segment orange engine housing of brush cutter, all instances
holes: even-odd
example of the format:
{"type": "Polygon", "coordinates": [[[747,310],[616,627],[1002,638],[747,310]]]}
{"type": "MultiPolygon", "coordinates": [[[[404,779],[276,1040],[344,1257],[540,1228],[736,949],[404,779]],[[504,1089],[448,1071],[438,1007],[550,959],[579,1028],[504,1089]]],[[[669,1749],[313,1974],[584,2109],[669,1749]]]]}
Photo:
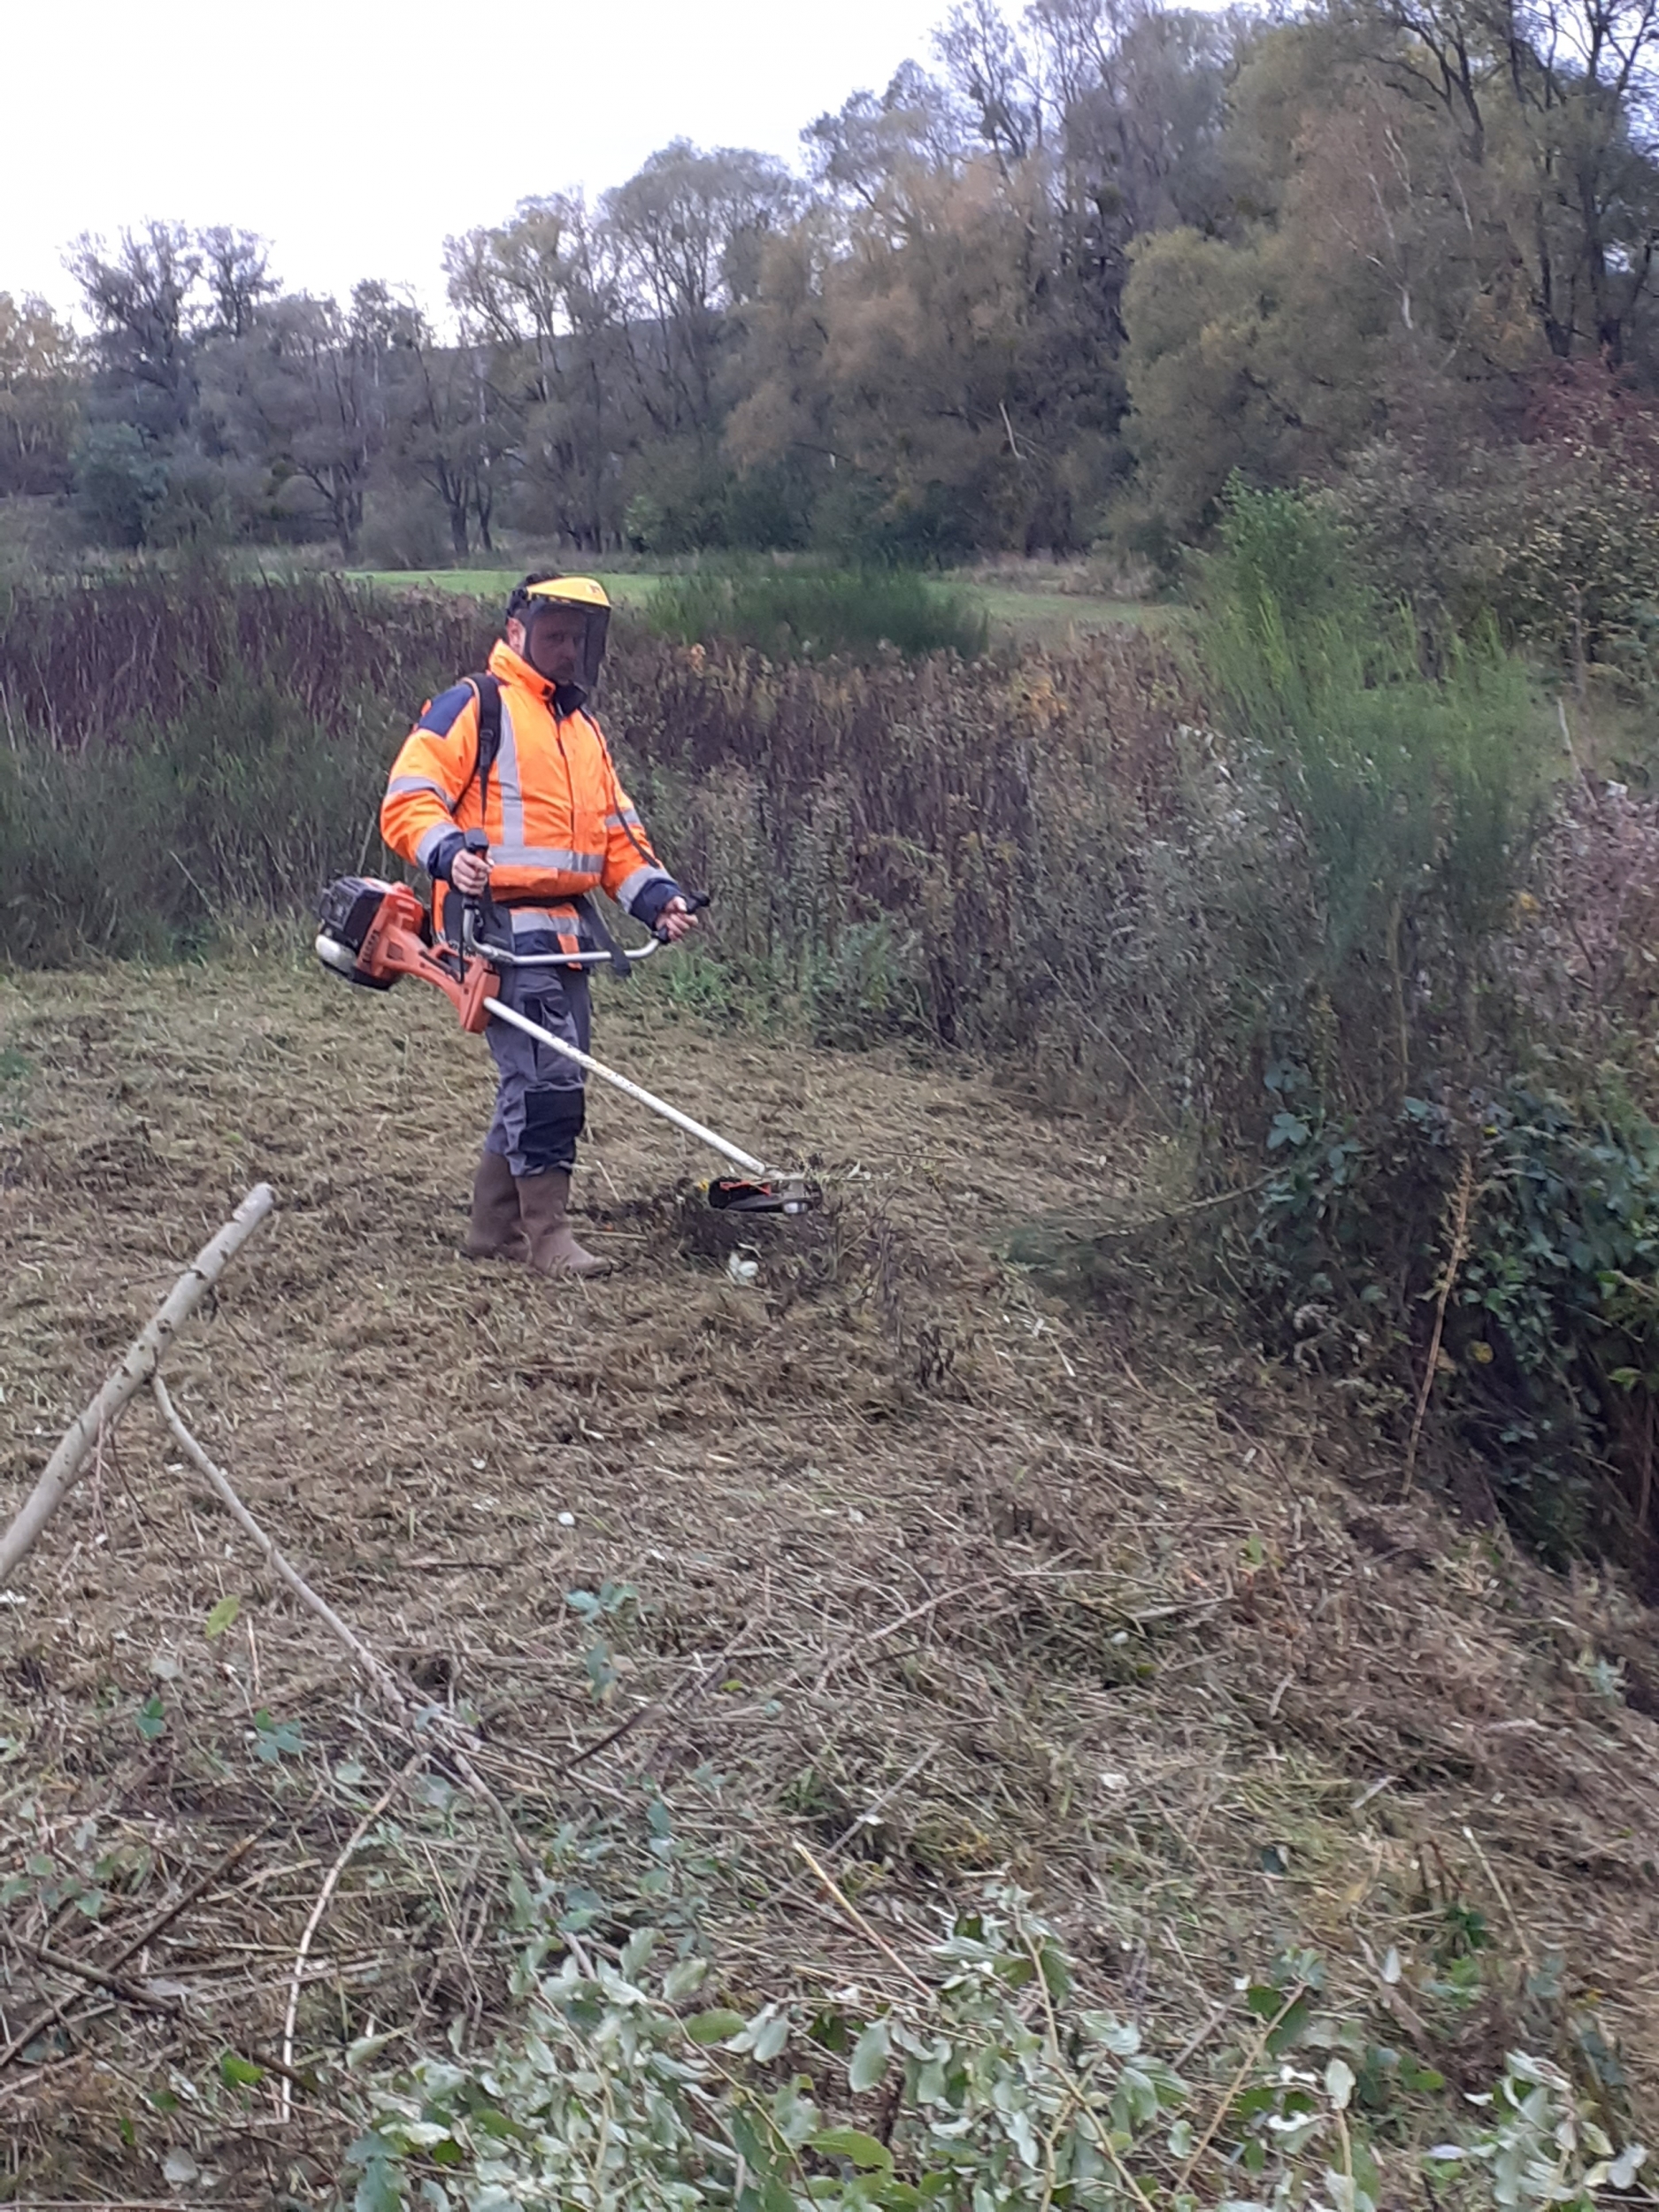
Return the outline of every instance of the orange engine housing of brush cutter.
{"type": "Polygon", "coordinates": [[[371,980],[390,981],[405,975],[419,978],[441,989],[455,1006],[464,1030],[481,1034],[489,1021],[484,1001],[495,994],[499,984],[495,972],[479,957],[465,963],[458,976],[452,969],[453,957],[438,953],[426,941],[427,914],[415,893],[406,885],[392,885],[365,936],[358,954],[358,966],[371,980]]]}
{"type": "Polygon", "coordinates": [[[438,987],[454,1004],[464,1030],[481,1034],[490,1019],[485,1002],[499,989],[496,972],[480,956],[462,962],[457,955],[441,952],[431,944],[428,914],[415,892],[404,884],[388,884],[355,953],[355,979],[369,985],[386,987],[404,976],[415,977],[438,987]]]}

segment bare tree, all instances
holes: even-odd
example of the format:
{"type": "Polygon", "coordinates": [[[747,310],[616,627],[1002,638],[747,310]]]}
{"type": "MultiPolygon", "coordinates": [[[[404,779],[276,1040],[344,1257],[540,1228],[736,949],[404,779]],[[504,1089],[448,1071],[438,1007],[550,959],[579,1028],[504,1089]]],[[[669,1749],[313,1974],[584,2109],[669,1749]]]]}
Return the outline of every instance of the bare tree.
{"type": "Polygon", "coordinates": [[[392,452],[395,459],[433,489],[444,505],[456,559],[465,561],[470,551],[470,526],[475,518],[487,549],[495,501],[495,471],[506,446],[481,347],[441,345],[424,317],[413,311],[403,337],[393,413],[392,452]]]}
{"type": "Polygon", "coordinates": [[[211,319],[204,334],[239,341],[249,335],[261,304],[280,296],[280,287],[269,270],[269,243],[254,233],[219,225],[196,234],[204,279],[211,299],[211,319]]]}
{"type": "Polygon", "coordinates": [[[489,462],[479,480],[480,497],[489,495],[502,467],[511,464],[557,532],[593,551],[618,526],[613,458],[634,444],[637,410],[630,406],[630,365],[617,286],[584,201],[573,194],[525,201],[509,223],[447,242],[449,293],[471,351],[474,411],[489,462]]]}
{"type": "Polygon", "coordinates": [[[934,42],[949,79],[973,119],[977,133],[1005,170],[1018,167],[1044,145],[1046,118],[1044,100],[1027,51],[994,0],[959,0],[934,42]]]}
{"type": "Polygon", "coordinates": [[[218,368],[228,420],[242,450],[263,460],[278,496],[293,481],[305,485],[319,501],[343,557],[355,558],[368,481],[386,442],[393,394],[395,350],[409,343],[409,312],[381,283],[365,282],[355,288],[350,313],[343,313],[334,300],[290,296],[265,308],[249,337],[225,350],[218,368]]]}
{"type": "Polygon", "coordinates": [[[759,274],[761,243],[794,218],[798,190],[784,165],[769,156],[744,150],[701,150],[680,139],[652,156],[632,180],[605,195],[602,208],[605,238],[614,259],[629,326],[637,389],[652,419],[664,432],[713,433],[718,422],[717,384],[725,311],[749,296],[759,274]]]}
{"type": "Polygon", "coordinates": [[[101,238],[83,234],[66,257],[66,265],[80,287],[96,334],[96,343],[102,365],[111,380],[129,388],[133,412],[141,426],[166,436],[184,427],[193,413],[197,394],[193,326],[204,265],[194,235],[182,225],[151,220],[139,230],[123,230],[112,253],[101,238]]]}
{"type": "Polygon", "coordinates": [[[814,182],[831,206],[867,215],[882,205],[892,218],[901,216],[905,201],[904,180],[956,173],[971,146],[970,127],[950,89],[911,62],[905,63],[879,96],[864,90],[852,95],[837,112],[822,114],[802,134],[814,182]]]}
{"type": "Polygon", "coordinates": [[[1511,259],[1523,274],[1532,311],[1549,354],[1563,361],[1588,349],[1617,366],[1626,356],[1632,318],[1651,289],[1659,221],[1655,118],[1659,103],[1659,0],[1381,0],[1379,58],[1390,81],[1405,96],[1440,109],[1460,133],[1462,159],[1473,170],[1495,172],[1484,188],[1449,178],[1448,189],[1481,199],[1492,228],[1507,235],[1511,259]]]}

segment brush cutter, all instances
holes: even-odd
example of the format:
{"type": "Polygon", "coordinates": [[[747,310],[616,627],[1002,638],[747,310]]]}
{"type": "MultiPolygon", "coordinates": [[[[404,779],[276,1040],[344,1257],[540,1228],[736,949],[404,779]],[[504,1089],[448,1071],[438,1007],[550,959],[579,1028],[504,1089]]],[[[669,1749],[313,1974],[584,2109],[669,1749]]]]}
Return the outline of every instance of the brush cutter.
{"type": "MultiPolygon", "coordinates": [[[[481,937],[481,902],[465,900],[460,944],[434,933],[432,916],[411,887],[364,876],[337,879],[323,895],[315,951],[324,965],[355,984],[384,991],[407,975],[432,984],[449,998],[465,1031],[481,1034],[492,1019],[506,1024],[584,1069],[723,1156],[743,1173],[714,1179],[705,1187],[709,1204],[723,1211],[799,1215],[817,1201],[817,1192],[802,1172],[775,1169],[503,1002],[497,995],[500,969],[617,965],[614,949],[524,956],[481,937]]],[[[619,956],[631,964],[644,961],[669,941],[660,929],[648,943],[619,956]]],[[[699,895],[687,901],[694,908],[708,902],[699,895]]]]}

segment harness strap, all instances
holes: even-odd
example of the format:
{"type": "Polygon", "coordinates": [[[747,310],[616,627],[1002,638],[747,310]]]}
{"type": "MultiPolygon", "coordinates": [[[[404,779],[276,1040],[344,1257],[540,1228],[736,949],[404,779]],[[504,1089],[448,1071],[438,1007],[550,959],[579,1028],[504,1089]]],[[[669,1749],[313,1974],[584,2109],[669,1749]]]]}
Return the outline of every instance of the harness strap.
{"type": "Polygon", "coordinates": [[[611,972],[625,979],[632,975],[633,968],[623,949],[609,929],[589,895],[582,893],[575,896],[571,902],[586,925],[598,948],[606,953],[611,972]]]}

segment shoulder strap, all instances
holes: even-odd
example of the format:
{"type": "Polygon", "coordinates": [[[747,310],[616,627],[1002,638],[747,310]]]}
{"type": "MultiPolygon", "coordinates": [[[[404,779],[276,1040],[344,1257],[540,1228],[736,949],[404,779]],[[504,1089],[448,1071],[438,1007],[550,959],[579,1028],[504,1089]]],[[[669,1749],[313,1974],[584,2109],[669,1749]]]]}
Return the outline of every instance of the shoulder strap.
{"type": "Polygon", "coordinates": [[[488,816],[490,776],[500,749],[502,712],[500,680],[488,672],[467,678],[478,697],[478,741],[474,772],[480,787],[480,810],[488,816]]]}

